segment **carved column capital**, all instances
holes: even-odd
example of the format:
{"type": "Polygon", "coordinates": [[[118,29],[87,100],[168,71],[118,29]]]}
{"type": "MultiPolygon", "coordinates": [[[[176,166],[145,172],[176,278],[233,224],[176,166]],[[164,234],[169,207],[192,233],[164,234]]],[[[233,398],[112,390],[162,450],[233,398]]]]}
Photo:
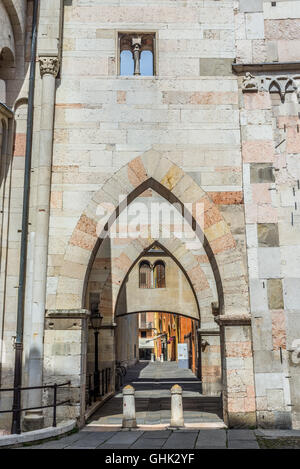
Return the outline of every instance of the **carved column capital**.
{"type": "Polygon", "coordinates": [[[56,77],[58,73],[60,65],[60,62],[58,57],[50,56],[47,56],[43,57],[39,57],[40,71],[42,77],[46,74],[50,74],[56,77]]]}

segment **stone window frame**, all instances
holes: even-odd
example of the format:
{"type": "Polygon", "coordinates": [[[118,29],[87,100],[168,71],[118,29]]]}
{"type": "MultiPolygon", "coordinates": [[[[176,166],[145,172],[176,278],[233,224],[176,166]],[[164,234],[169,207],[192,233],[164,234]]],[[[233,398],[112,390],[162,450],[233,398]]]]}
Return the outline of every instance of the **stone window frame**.
{"type": "MultiPolygon", "coordinates": [[[[145,30],[138,29],[134,30],[125,30],[119,29],[116,31],[116,35],[115,40],[116,40],[117,62],[117,68],[116,72],[118,77],[125,78],[132,78],[136,79],[137,77],[145,79],[150,79],[158,75],[158,31],[153,29],[149,30],[145,29],[145,30]],[[120,75],[121,67],[121,47],[120,43],[121,35],[135,36],[135,37],[151,35],[153,36],[153,46],[152,50],[153,56],[153,75],[143,75],[145,76],[139,75],[120,75]]],[[[144,50],[151,50],[146,48],[141,50],[141,52],[144,50]]]]}
{"type": "Polygon", "coordinates": [[[158,259],[153,263],[146,259],[139,261],[138,277],[139,279],[139,288],[142,289],[165,289],[166,287],[166,264],[163,260],[159,259],[158,259]],[[155,286],[154,277],[154,271],[159,265],[163,265],[164,271],[164,285],[162,286],[155,286]],[[144,267],[142,266],[147,266],[149,270],[148,271],[148,278],[145,277],[145,281],[142,281],[141,274],[145,273],[140,270],[144,267]]]}

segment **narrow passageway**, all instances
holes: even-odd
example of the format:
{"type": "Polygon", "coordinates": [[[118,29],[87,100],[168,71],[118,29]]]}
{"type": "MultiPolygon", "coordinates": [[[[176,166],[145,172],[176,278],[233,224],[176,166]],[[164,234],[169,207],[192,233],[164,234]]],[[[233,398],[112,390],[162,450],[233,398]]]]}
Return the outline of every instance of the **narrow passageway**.
{"type": "MultiPolygon", "coordinates": [[[[129,369],[127,373],[124,385],[130,384],[136,389],[136,416],[138,425],[166,425],[170,423],[171,413],[171,404],[170,389],[175,384],[179,384],[183,389],[183,398],[184,418],[185,424],[201,424],[206,423],[210,426],[220,427],[223,423],[222,416],[221,398],[217,397],[202,396],[201,391],[201,383],[191,370],[179,368],[176,362],[146,362],[141,361],[129,369]]],[[[100,426],[121,425],[122,421],[122,392],[119,392],[98,410],[91,418],[88,424],[91,426],[100,426]]]]}

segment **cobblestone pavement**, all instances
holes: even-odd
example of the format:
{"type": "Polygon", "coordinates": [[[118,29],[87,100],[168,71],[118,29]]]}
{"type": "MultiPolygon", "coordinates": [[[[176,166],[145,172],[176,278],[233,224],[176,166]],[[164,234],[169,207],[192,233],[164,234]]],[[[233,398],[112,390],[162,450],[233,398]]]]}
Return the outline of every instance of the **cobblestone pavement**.
{"type": "Polygon", "coordinates": [[[300,449],[300,431],[286,430],[258,430],[216,429],[195,431],[185,430],[142,431],[138,430],[124,431],[89,431],[86,426],[82,431],[59,439],[31,446],[22,447],[17,449],[101,449],[105,450],[126,449],[150,449],[154,450],[163,449],[177,450],[194,449],[256,449],[263,448],[271,449],[296,448],[300,449]]]}
{"type": "Polygon", "coordinates": [[[136,390],[137,424],[146,424],[152,427],[151,431],[145,431],[138,428],[130,431],[118,429],[117,425],[121,425],[122,415],[122,393],[118,394],[97,411],[90,420],[89,424],[80,431],[59,439],[17,449],[101,449],[105,450],[126,449],[167,449],[173,450],[196,449],[248,449],[271,448],[300,448],[300,431],[286,430],[253,430],[217,428],[203,429],[161,430],[155,429],[154,425],[170,423],[170,388],[177,383],[183,387],[183,402],[185,423],[204,423],[217,426],[223,424],[219,399],[208,398],[201,395],[200,382],[190,370],[179,369],[176,363],[169,362],[163,363],[154,363],[142,362],[128,370],[125,384],[132,384],[136,390]]]}
{"type": "MultiPolygon", "coordinates": [[[[183,389],[183,397],[184,419],[186,424],[203,423],[208,423],[223,426],[222,414],[221,399],[217,397],[210,397],[201,395],[201,384],[198,378],[188,369],[180,369],[176,362],[140,362],[128,370],[124,385],[130,384],[135,388],[137,425],[154,425],[169,424],[171,416],[170,410],[171,406],[170,389],[175,384],[179,384],[183,389]]],[[[94,414],[90,421],[90,425],[122,425],[122,393],[120,392],[110,400],[94,414]]]]}
{"type": "Polygon", "coordinates": [[[124,449],[174,449],[178,450],[183,449],[259,449],[259,447],[254,431],[246,430],[225,430],[221,429],[213,430],[202,430],[198,431],[184,430],[170,431],[172,430],[156,431],[138,431],[88,431],[84,430],[66,437],[59,440],[51,441],[37,445],[24,447],[34,449],[101,449],[105,450],[124,449]]]}

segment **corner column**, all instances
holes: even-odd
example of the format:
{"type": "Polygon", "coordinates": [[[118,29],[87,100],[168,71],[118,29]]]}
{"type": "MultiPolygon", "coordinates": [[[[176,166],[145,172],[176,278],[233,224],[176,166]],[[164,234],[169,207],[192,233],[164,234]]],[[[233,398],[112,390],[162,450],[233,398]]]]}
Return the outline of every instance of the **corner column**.
{"type": "Polygon", "coordinates": [[[256,426],[256,410],[253,359],[251,325],[251,318],[249,314],[231,315],[219,315],[215,320],[220,325],[221,339],[222,361],[223,389],[223,405],[224,421],[229,428],[247,428],[256,426]]]}
{"type": "MultiPolygon", "coordinates": [[[[44,339],[44,381],[48,384],[61,384],[70,381],[70,386],[59,388],[57,398],[59,403],[70,399],[69,405],[64,405],[57,407],[57,422],[70,419],[76,419],[79,427],[83,426],[85,422],[86,400],[86,378],[87,356],[88,327],[90,312],[84,309],[77,310],[48,310],[46,313],[44,339]]],[[[45,410],[44,417],[45,423],[45,427],[51,426],[52,420],[52,408],[45,410]]],[[[44,394],[44,405],[51,405],[53,400],[52,391],[47,390],[44,394]]]]}
{"type": "MultiPolygon", "coordinates": [[[[43,345],[45,310],[46,296],[47,267],[48,247],[50,200],[52,158],[54,117],[55,99],[55,83],[59,68],[59,59],[55,56],[46,56],[44,57],[39,57],[40,69],[42,80],[41,112],[38,177],[35,238],[33,278],[32,313],[32,322],[28,369],[28,386],[41,386],[43,383],[43,345]]],[[[40,411],[30,411],[25,415],[24,422],[24,427],[27,431],[43,427],[43,413],[40,411]]],[[[28,407],[37,407],[42,404],[42,390],[32,390],[29,394],[28,407]]]]}

